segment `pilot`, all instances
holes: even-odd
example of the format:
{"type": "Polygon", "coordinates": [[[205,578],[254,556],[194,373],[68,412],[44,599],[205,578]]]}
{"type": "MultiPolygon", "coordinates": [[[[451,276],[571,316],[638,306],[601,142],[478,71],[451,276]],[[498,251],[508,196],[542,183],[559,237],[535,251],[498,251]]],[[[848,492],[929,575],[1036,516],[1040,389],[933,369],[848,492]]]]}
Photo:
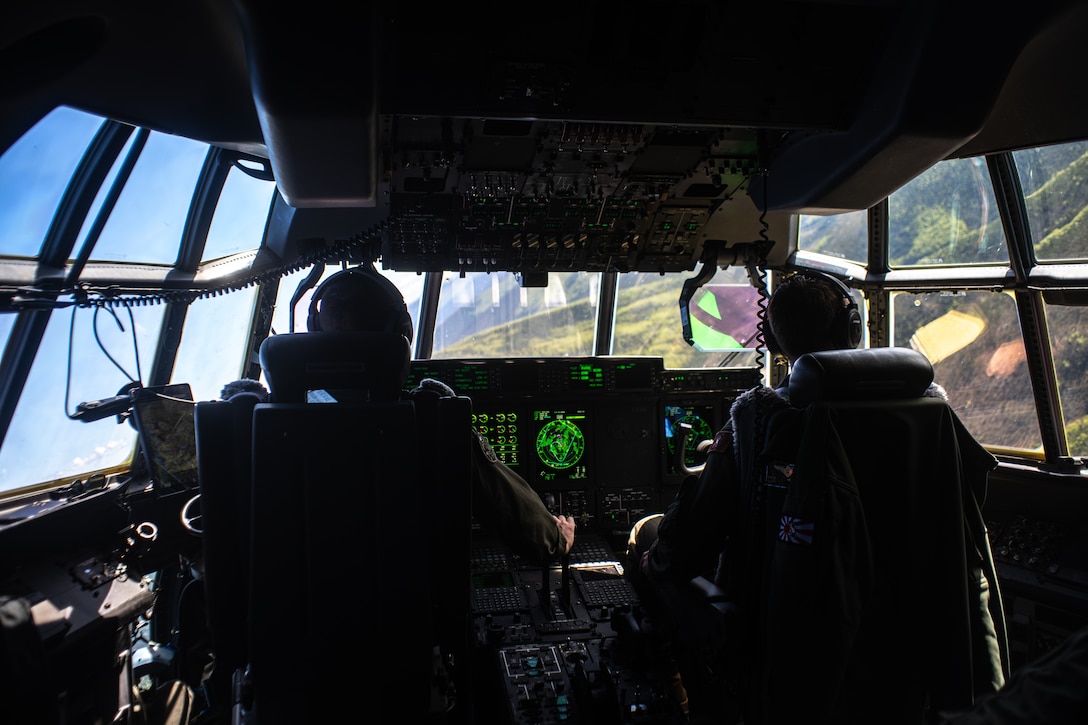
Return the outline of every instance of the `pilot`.
{"type": "MultiPolygon", "coordinates": [[[[632,563],[637,574],[657,582],[683,581],[712,569],[721,543],[717,539],[724,523],[716,518],[729,508],[723,501],[706,499],[721,487],[699,484],[700,491],[688,490],[697,488],[695,479],[691,478],[662,516],[651,516],[635,524],[629,540],[629,555],[638,555],[632,563]]],[[[768,303],[765,336],[771,352],[786,356],[791,366],[805,353],[858,347],[862,336],[862,321],[846,285],[825,274],[803,272],[786,277],[775,289],[768,303]]],[[[758,387],[739,396],[731,411],[731,416],[765,417],[788,404],[788,374],[775,389],[758,387]]],[[[714,470],[724,464],[726,456],[710,456],[701,481],[718,480],[727,473],[714,470]]],[[[727,429],[719,433],[709,451],[720,451],[727,445],[732,448],[731,430],[727,429]]],[[[924,395],[948,400],[945,390],[938,383],[931,383],[924,395]]]]}
{"type": "MultiPolygon", "coordinates": [[[[678,672],[672,626],[673,618],[661,587],[684,582],[700,574],[719,581],[719,557],[725,548],[725,533],[736,526],[729,518],[738,508],[729,497],[747,464],[743,453],[734,455],[732,421],[743,415],[750,421],[766,420],[771,413],[788,406],[788,374],[776,389],[760,386],[741,394],[731,408],[731,424],[718,433],[710,447],[701,477],[689,476],[663,514],[650,515],[636,522],[629,535],[625,570],[654,626],[655,644],[662,666],[667,670],[666,681],[683,708],[687,708],[687,694],[678,672]]],[[[772,354],[785,356],[791,365],[808,352],[858,347],[862,334],[862,321],[848,288],[835,278],[817,273],[796,273],[778,284],[768,303],[764,338],[772,354]]],[[[927,394],[945,397],[941,387],[933,384],[927,394]]]]}
{"type": "MultiPolygon", "coordinates": [[[[518,554],[535,561],[547,562],[556,560],[569,553],[575,539],[575,519],[564,515],[553,515],[539,496],[521,476],[503,463],[493,451],[485,437],[473,428],[466,444],[472,449],[474,515],[482,526],[493,531],[518,554]]],[[[340,271],[323,281],[313,294],[307,323],[308,331],[374,332],[393,329],[401,331],[411,342],[413,332],[412,321],[400,292],[395,285],[369,264],[340,271]]],[[[404,391],[407,397],[434,391],[441,395],[455,395],[454,391],[441,381],[426,379],[414,391],[404,391]]],[[[315,391],[327,400],[333,397],[326,391],[315,391]]]]}

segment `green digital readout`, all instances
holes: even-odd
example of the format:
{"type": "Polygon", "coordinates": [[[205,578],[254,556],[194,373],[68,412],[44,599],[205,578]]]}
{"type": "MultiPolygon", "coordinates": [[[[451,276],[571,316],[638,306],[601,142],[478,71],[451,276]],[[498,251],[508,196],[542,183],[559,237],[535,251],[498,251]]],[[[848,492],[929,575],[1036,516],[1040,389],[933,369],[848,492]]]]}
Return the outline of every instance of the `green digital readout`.
{"type": "Polygon", "coordinates": [[[569,382],[576,387],[591,389],[604,388],[604,371],[600,365],[585,363],[578,363],[570,366],[568,372],[569,378],[569,382]]]}

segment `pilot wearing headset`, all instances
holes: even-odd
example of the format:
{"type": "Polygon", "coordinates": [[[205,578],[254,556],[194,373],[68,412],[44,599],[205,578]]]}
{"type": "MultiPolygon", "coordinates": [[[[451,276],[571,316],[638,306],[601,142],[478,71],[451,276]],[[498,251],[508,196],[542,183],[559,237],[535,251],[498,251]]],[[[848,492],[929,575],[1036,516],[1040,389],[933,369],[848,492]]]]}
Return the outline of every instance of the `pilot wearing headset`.
{"type": "MultiPolygon", "coordinates": [[[[552,515],[538,495],[522,477],[499,460],[487,440],[473,428],[469,442],[473,453],[473,482],[478,495],[473,496],[475,515],[482,525],[491,527],[517,553],[537,561],[551,561],[569,553],[574,541],[575,521],[573,517],[552,515]]],[[[317,287],[312,295],[307,321],[308,331],[400,332],[411,342],[413,335],[413,323],[400,292],[392,282],[369,264],[343,270],[330,276],[317,287]]],[[[454,391],[439,381],[426,379],[418,390],[405,393],[409,396],[427,388],[442,395],[455,395],[454,391]]],[[[312,391],[311,400],[318,394],[324,400],[335,400],[327,391],[312,391]]]]}
{"type": "MultiPolygon", "coordinates": [[[[736,519],[748,512],[730,497],[745,485],[746,471],[753,470],[756,451],[746,451],[743,441],[734,445],[734,429],[755,429],[775,412],[788,407],[788,374],[776,389],[760,386],[739,395],[730,410],[730,423],[718,433],[708,450],[708,458],[700,477],[689,476],[664,513],[647,517],[636,523],[629,534],[626,571],[644,606],[660,623],[670,620],[657,587],[686,581],[698,575],[715,572],[715,580],[743,575],[745,565],[724,566],[719,557],[725,548],[727,532],[741,530],[736,519]]],[[[848,286],[830,275],[806,271],[793,274],[780,282],[769,299],[763,335],[769,352],[787,358],[791,367],[805,353],[858,348],[863,336],[863,320],[848,286]]],[[[677,673],[672,684],[682,704],[687,698],[677,673]]],[[[934,383],[925,395],[947,398],[942,387],[934,383]]],[[[662,658],[669,658],[671,649],[666,632],[661,647],[662,658]]]]}
{"type": "MultiPolygon", "coordinates": [[[[863,325],[856,303],[845,284],[832,276],[802,271],[786,278],[776,287],[769,300],[764,335],[767,347],[772,354],[785,356],[791,365],[804,353],[827,350],[856,348],[861,342],[863,325]]],[[[696,496],[694,491],[688,496],[683,488],[663,516],[649,517],[637,523],[631,534],[629,555],[639,554],[631,563],[636,584],[643,576],[655,581],[677,581],[690,578],[715,566],[707,557],[714,555],[714,547],[707,537],[720,526],[702,520],[696,514],[714,514],[715,507],[700,505],[692,507],[690,503],[696,496]]],[[[788,404],[788,375],[776,389],[756,388],[739,397],[732,413],[760,410],[765,414],[788,404]]],[[[732,438],[727,441],[715,440],[715,445],[732,445],[732,438]]],[[[708,461],[707,468],[713,469],[715,462],[708,461]]],[[[688,488],[695,488],[693,479],[688,488]]]]}
{"type": "MultiPolygon", "coordinates": [[[[804,354],[818,351],[857,348],[863,338],[863,323],[857,305],[848,287],[835,277],[817,272],[804,271],[793,274],[778,284],[769,300],[764,336],[769,352],[787,357],[791,366],[804,354]]],[[[637,557],[630,563],[636,583],[644,578],[661,582],[686,580],[715,566],[706,556],[713,556],[715,542],[708,540],[709,532],[722,530],[717,523],[698,520],[678,522],[723,510],[703,499],[709,491],[686,493],[683,486],[665,514],[647,517],[635,524],[629,539],[629,556],[637,557]]],[[[788,374],[776,389],[758,387],[739,396],[729,412],[734,420],[739,416],[763,417],[788,404],[788,374]]],[[[731,431],[717,436],[709,452],[732,446],[731,431]]],[[[933,382],[924,395],[948,400],[944,387],[933,382]]],[[[707,469],[721,463],[708,460],[707,469]]],[[[696,488],[693,477],[687,488],[696,488]]],[[[714,479],[710,471],[702,479],[714,479]]]]}

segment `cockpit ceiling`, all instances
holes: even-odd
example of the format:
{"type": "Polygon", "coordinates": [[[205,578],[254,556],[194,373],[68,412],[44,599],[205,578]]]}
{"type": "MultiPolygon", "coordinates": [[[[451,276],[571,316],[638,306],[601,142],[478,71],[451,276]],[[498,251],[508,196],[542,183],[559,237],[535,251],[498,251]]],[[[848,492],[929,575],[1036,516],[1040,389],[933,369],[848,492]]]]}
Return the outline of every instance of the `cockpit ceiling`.
{"type": "MultiPolygon", "coordinates": [[[[268,157],[287,202],[296,207],[375,208],[392,164],[410,164],[423,143],[436,155],[452,149],[449,137],[412,137],[404,130],[420,119],[450,120],[451,128],[466,120],[553,122],[583,129],[635,127],[699,129],[735,140],[766,174],[747,190],[770,210],[822,213],[866,208],[940,159],[1088,137],[1088,115],[1080,112],[1083,96],[1063,83],[1088,73],[1088,56],[1079,52],[1080,39],[1088,36],[1088,8],[1073,0],[1025,2],[1010,13],[974,0],[911,2],[904,0],[725,2],[694,0],[666,3],[590,0],[571,12],[533,12],[513,3],[483,3],[473,9],[404,3],[367,6],[317,0],[284,10],[257,0],[205,0],[185,3],[43,2],[4,8],[0,24],[1,140],[5,147],[48,110],[62,103],[142,126],[268,157]],[[389,118],[400,125],[404,146],[382,147],[389,118]]],[[[532,141],[489,146],[476,141],[456,150],[483,172],[526,168],[532,141]]]]}

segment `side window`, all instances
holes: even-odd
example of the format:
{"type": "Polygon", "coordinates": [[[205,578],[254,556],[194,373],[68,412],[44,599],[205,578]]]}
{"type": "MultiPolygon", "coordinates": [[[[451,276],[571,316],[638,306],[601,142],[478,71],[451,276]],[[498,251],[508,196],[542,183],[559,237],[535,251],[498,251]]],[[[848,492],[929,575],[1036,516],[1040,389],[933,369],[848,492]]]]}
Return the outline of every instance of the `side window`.
{"type": "Polygon", "coordinates": [[[1088,170],[1088,141],[1019,151],[1013,154],[1024,195],[1037,260],[1042,263],[1065,261],[1083,261],[1088,259],[1088,249],[1084,244],[1080,215],[1088,205],[1088,190],[1082,181],[1088,170]]]}
{"type": "Polygon", "coordinates": [[[0,256],[36,257],[66,187],[86,148],[102,124],[103,119],[71,109],[62,107],[50,113],[0,156],[0,187],[5,191],[0,196],[0,220],[5,231],[4,240],[0,245],[0,256]]]}
{"type": "Polygon", "coordinates": [[[917,349],[928,357],[934,368],[935,381],[945,388],[953,408],[971,433],[983,444],[1025,450],[1041,450],[1042,444],[1014,299],[1011,294],[996,292],[927,293],[917,294],[903,292],[893,294],[892,345],[917,349]]]}
{"type": "Polygon", "coordinates": [[[1050,330],[1052,351],[1070,455],[1077,457],[1088,457],[1088,308],[1048,304],[1045,308],[1047,323],[1050,330]]]}
{"type": "Polygon", "coordinates": [[[205,245],[202,261],[214,260],[237,253],[260,248],[275,188],[275,182],[253,177],[236,166],[231,168],[220,196],[205,245]]]}
{"type": "MultiPolygon", "coordinates": [[[[0,450],[0,493],[53,483],[66,483],[100,471],[121,471],[131,463],[137,438],[134,427],[111,416],[95,421],[72,419],[78,403],[112,397],[132,381],[147,385],[167,305],[154,304],[78,307],[65,298],[56,309],[0,314],[0,334],[7,338],[22,315],[49,315],[45,330],[0,450]]],[[[208,152],[208,145],[152,132],[88,260],[170,266],[176,259],[195,186],[208,152]]],[[[0,256],[16,269],[37,257],[73,174],[104,119],[68,108],[58,108],[39,122],[0,157],[0,218],[10,232],[0,240],[0,256]]],[[[239,376],[247,356],[244,343],[252,315],[255,288],[196,300],[190,305],[173,374],[174,381],[190,383],[196,400],[217,397],[223,383],[239,376]]],[[[219,251],[259,246],[274,184],[240,174],[217,205],[216,246],[219,251]]],[[[86,235],[121,164],[117,159],[80,232],[86,235]]],[[[131,138],[125,154],[136,149],[131,138]]],[[[81,250],[83,241],[76,239],[75,250],[81,250]]]]}
{"type": "Polygon", "coordinates": [[[206,145],[191,140],[152,132],[95,247],[94,258],[101,260],[158,264],[172,264],[176,258],[180,239],[194,190],[208,150],[206,145]]]}
{"type": "Polygon", "coordinates": [[[867,264],[868,256],[868,210],[823,216],[803,215],[799,218],[798,233],[798,248],[802,251],[816,253],[835,258],[847,260],[862,265],[867,264]]]}
{"type": "Polygon", "coordinates": [[[255,286],[228,294],[198,299],[192,302],[187,310],[185,324],[173,370],[172,381],[190,384],[194,400],[206,400],[218,398],[224,384],[242,376],[248,359],[248,343],[257,291],[255,286]]]}
{"type": "Polygon", "coordinates": [[[120,466],[131,460],[136,438],[136,430],[126,423],[119,424],[114,416],[91,422],[77,422],[68,418],[79,402],[106,398],[117,394],[123,385],[146,373],[163,318],[164,305],[115,310],[70,308],[53,312],[0,452],[0,492],[43,482],[77,478],[94,471],[120,466]]]}

